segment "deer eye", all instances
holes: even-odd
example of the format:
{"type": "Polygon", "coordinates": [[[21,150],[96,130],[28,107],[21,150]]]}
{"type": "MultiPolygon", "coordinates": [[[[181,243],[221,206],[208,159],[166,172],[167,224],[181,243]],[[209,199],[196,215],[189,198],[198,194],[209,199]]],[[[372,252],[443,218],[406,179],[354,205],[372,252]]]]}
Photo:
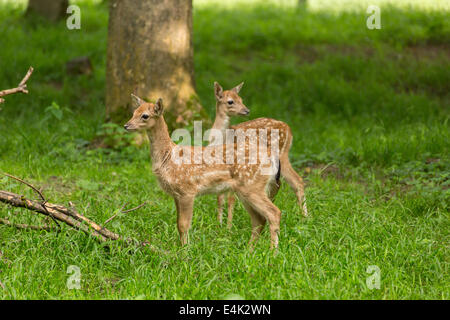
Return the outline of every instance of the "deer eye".
{"type": "Polygon", "coordinates": [[[233,100],[229,100],[227,101],[228,105],[231,105],[235,102],[233,100]]]}
{"type": "Polygon", "coordinates": [[[147,114],[143,114],[142,117],[144,119],[148,119],[149,117],[149,115],[147,114]]]}

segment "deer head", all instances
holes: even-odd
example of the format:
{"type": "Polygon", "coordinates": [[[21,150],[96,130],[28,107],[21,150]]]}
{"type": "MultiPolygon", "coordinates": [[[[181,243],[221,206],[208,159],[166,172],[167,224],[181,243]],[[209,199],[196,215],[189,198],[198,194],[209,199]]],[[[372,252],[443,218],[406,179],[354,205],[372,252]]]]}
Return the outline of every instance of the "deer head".
{"type": "Polygon", "coordinates": [[[136,108],[131,119],[123,127],[128,131],[147,130],[151,128],[155,125],[157,119],[162,115],[164,110],[162,100],[160,97],[154,104],[146,102],[142,99],[132,94],[132,99],[134,108],[136,108]]]}
{"type": "Polygon", "coordinates": [[[217,103],[217,111],[222,111],[228,116],[245,115],[249,115],[250,111],[242,102],[241,98],[238,94],[244,83],[243,82],[233,88],[229,90],[224,91],[220,84],[214,81],[214,87],[215,95],[217,103]]]}

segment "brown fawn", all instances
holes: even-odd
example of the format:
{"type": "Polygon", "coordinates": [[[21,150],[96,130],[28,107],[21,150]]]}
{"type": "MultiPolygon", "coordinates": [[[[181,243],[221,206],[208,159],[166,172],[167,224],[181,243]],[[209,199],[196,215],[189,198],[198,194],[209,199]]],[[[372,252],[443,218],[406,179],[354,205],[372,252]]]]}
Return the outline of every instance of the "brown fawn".
{"type": "MultiPolygon", "coordinates": [[[[230,117],[239,115],[243,116],[248,115],[250,111],[243,103],[239,93],[243,85],[243,82],[230,90],[223,90],[219,83],[214,82],[214,87],[216,102],[216,116],[212,129],[218,130],[222,132],[222,137],[225,137],[225,133],[226,129],[242,130],[255,129],[277,129],[279,132],[279,140],[280,150],[281,174],[286,180],[296,194],[299,205],[302,209],[303,216],[308,216],[307,208],[304,193],[304,183],[302,179],[293,168],[289,159],[289,153],[292,143],[293,138],[291,129],[286,123],[276,120],[268,118],[260,118],[248,121],[232,126],[230,126],[230,117]]],[[[223,205],[227,193],[228,208],[227,227],[231,229],[232,223],[233,209],[235,201],[234,193],[228,192],[218,194],[217,198],[218,206],[218,218],[220,223],[222,223],[223,205]]],[[[216,145],[224,143],[211,134],[209,140],[210,145],[216,145]]],[[[279,184],[273,192],[273,197],[275,196],[279,188],[279,184]]]]}
{"type": "Polygon", "coordinates": [[[272,154],[270,146],[267,147],[270,170],[270,174],[262,169],[267,169],[267,162],[257,158],[254,164],[249,159],[251,145],[247,143],[241,145],[237,144],[224,144],[204,147],[200,146],[184,146],[176,145],[170,138],[167,125],[164,119],[162,99],[158,100],[155,104],[146,102],[132,94],[133,104],[136,108],[131,119],[124,126],[127,131],[145,130],[150,141],[150,151],[153,172],[157,177],[161,188],[174,198],[177,211],[177,223],[181,244],[185,245],[188,240],[188,232],[192,222],[194,200],[196,196],[204,194],[216,194],[230,190],[236,193],[251,217],[252,231],[250,242],[251,249],[259,236],[266,222],[269,224],[272,248],[278,246],[278,234],[280,226],[281,212],[270,200],[276,187],[280,172],[280,160],[277,155],[272,154]],[[207,161],[206,156],[199,159],[197,151],[201,151],[201,155],[208,153],[222,161],[207,161]],[[232,161],[228,161],[228,150],[233,150],[232,161]],[[237,160],[239,150],[244,156],[244,161],[237,160]],[[187,163],[179,161],[180,156],[188,160],[187,163]]]}

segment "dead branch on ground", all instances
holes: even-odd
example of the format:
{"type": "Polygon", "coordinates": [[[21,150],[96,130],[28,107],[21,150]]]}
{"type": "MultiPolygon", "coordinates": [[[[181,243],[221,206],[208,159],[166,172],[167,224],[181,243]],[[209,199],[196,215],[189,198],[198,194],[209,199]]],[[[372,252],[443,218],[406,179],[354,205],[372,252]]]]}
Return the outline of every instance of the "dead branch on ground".
{"type": "Polygon", "coordinates": [[[17,93],[21,93],[28,94],[27,85],[26,83],[30,77],[34,69],[32,68],[34,67],[30,67],[28,71],[25,76],[16,88],[8,89],[0,91],[0,104],[6,101],[1,97],[8,95],[17,93]]]}
{"type": "Polygon", "coordinates": [[[40,230],[49,231],[55,231],[56,229],[52,227],[46,225],[42,226],[29,225],[25,224],[17,224],[13,223],[6,219],[0,218],[0,224],[2,224],[20,229],[40,230]]]}
{"type": "MultiPolygon", "coordinates": [[[[20,182],[28,186],[29,187],[38,194],[42,201],[41,204],[45,211],[47,211],[47,209],[45,205],[47,202],[47,201],[43,195],[42,192],[32,185],[25,181],[19,178],[14,176],[7,173],[2,173],[8,177],[20,182]]],[[[59,224],[55,218],[47,212],[47,216],[51,218],[54,222],[56,225],[58,229],[58,233],[61,229],[61,228],[59,224]]]]}
{"type": "Polygon", "coordinates": [[[134,211],[138,209],[147,204],[147,202],[145,202],[136,207],[126,210],[124,210],[124,209],[127,204],[126,202],[119,211],[111,217],[105,221],[103,225],[106,226],[106,224],[113,220],[115,218],[121,213],[126,213],[134,211]]]}
{"type": "MultiPolygon", "coordinates": [[[[109,240],[122,240],[128,243],[132,243],[144,245],[148,245],[148,243],[143,243],[130,238],[126,238],[103,227],[76,211],[73,207],[69,208],[64,206],[47,202],[43,194],[37,188],[21,179],[6,173],[5,175],[18,181],[26,185],[38,193],[42,201],[39,201],[28,199],[21,195],[6,191],[0,189],[0,202],[6,203],[15,207],[21,207],[50,217],[55,220],[62,222],[77,230],[81,231],[88,235],[93,237],[101,242],[105,242],[109,240]]],[[[0,223],[2,223],[17,227],[22,229],[26,228],[31,229],[41,228],[42,227],[23,225],[15,225],[4,219],[0,223]]],[[[144,203],[133,209],[126,210],[120,209],[123,213],[136,210],[147,203],[144,203]]],[[[111,221],[117,214],[107,220],[107,222],[111,221]]]]}

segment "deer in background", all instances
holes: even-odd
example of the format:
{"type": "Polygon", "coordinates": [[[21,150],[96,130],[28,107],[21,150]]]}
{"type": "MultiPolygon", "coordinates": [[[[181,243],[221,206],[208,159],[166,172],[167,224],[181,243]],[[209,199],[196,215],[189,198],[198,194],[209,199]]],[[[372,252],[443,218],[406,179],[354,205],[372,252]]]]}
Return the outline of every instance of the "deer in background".
{"type": "Polygon", "coordinates": [[[280,160],[277,155],[272,155],[270,146],[268,146],[268,157],[271,168],[270,174],[263,174],[264,163],[259,158],[254,165],[248,160],[250,145],[225,144],[202,147],[176,145],[170,138],[167,125],[164,119],[162,99],[158,100],[155,104],[146,102],[132,94],[133,104],[136,108],[132,117],[124,126],[127,131],[145,130],[150,141],[150,151],[153,173],[156,175],[161,188],[174,198],[177,211],[177,223],[181,244],[185,245],[188,240],[188,232],[192,222],[194,200],[196,196],[204,194],[217,194],[230,190],[236,193],[251,217],[252,231],[250,242],[251,248],[259,236],[266,222],[269,224],[272,248],[278,246],[278,234],[280,226],[281,212],[270,199],[276,187],[280,174],[280,160]],[[222,163],[205,161],[204,157],[196,159],[195,148],[200,148],[202,154],[206,153],[223,155],[222,163]],[[233,152],[234,161],[227,163],[227,149],[231,148],[236,151],[238,147],[242,149],[245,158],[244,165],[236,160],[238,152],[233,152]],[[189,163],[181,162],[177,159],[179,155],[188,157],[189,163]]]}
{"type": "MultiPolygon", "coordinates": [[[[243,85],[243,82],[230,90],[223,90],[219,83],[214,82],[214,87],[216,102],[216,116],[212,129],[221,131],[224,138],[226,129],[242,130],[257,129],[277,129],[279,133],[280,159],[281,165],[281,176],[284,177],[296,195],[299,206],[302,208],[302,214],[306,217],[308,213],[304,193],[304,183],[302,179],[293,168],[289,159],[289,152],[292,144],[293,136],[290,127],[284,122],[268,118],[260,118],[248,121],[232,126],[230,126],[230,118],[239,115],[248,115],[250,111],[243,103],[239,93],[243,85]]],[[[226,194],[227,195],[228,207],[227,228],[231,228],[235,196],[230,192],[218,194],[217,198],[218,206],[218,220],[222,224],[223,206],[226,194]]],[[[224,143],[224,141],[218,141],[215,136],[210,135],[209,140],[210,145],[218,145],[224,143]]],[[[271,193],[274,198],[280,185],[271,193]]]]}

